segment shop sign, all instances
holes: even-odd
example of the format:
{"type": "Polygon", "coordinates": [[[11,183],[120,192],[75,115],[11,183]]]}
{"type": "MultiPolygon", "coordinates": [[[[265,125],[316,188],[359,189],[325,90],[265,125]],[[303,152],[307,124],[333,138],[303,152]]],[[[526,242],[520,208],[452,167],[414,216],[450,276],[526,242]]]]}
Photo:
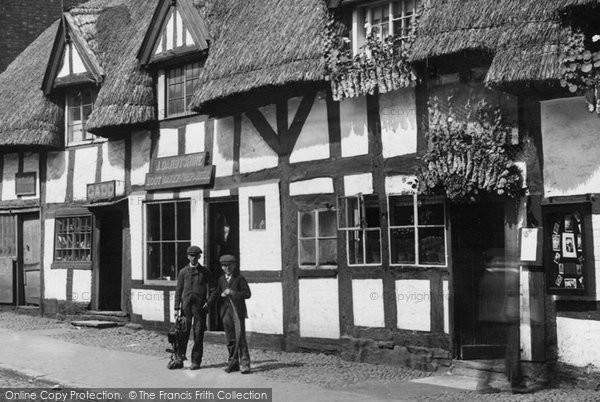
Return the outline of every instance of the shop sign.
{"type": "Polygon", "coordinates": [[[206,162],[206,152],[197,153],[160,158],[158,158],[153,162],[151,171],[155,173],[180,172],[186,170],[192,170],[204,167],[206,162]]]}
{"type": "Polygon", "coordinates": [[[87,200],[90,201],[109,200],[115,198],[116,194],[115,188],[116,184],[114,180],[111,181],[94,183],[87,185],[87,200]]]}
{"type": "Polygon", "coordinates": [[[31,195],[36,195],[36,186],[37,172],[24,172],[22,173],[15,173],[15,189],[16,195],[20,196],[31,195]]]}
{"type": "Polygon", "coordinates": [[[214,166],[203,166],[203,167],[192,170],[164,172],[158,173],[149,173],[146,175],[145,190],[155,190],[173,188],[211,185],[213,181],[215,171],[214,166]]]}

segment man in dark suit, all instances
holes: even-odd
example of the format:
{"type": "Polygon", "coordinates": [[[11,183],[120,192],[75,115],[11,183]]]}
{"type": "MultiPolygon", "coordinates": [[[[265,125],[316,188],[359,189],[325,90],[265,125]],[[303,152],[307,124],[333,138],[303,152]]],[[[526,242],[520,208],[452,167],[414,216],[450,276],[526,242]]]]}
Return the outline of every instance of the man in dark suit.
{"type": "Polygon", "coordinates": [[[207,301],[214,292],[214,288],[211,288],[211,275],[209,270],[199,264],[199,260],[202,250],[197,246],[190,246],[187,250],[189,264],[182,268],[178,273],[174,305],[177,312],[181,309],[185,318],[186,326],[184,334],[178,353],[182,363],[173,368],[182,368],[185,359],[188,341],[191,329],[193,328],[194,340],[191,357],[192,363],[190,369],[195,370],[200,368],[203,352],[203,340],[206,329],[206,316],[208,309],[207,301]]]}
{"type": "Polygon", "coordinates": [[[236,259],[233,255],[223,255],[220,259],[221,267],[225,274],[219,278],[214,298],[221,296],[220,315],[222,319],[227,341],[228,355],[228,366],[224,369],[227,373],[240,370],[242,374],[250,373],[250,360],[245,331],[245,321],[247,314],[245,299],[251,298],[251,293],[247,281],[239,272],[236,259]]]}

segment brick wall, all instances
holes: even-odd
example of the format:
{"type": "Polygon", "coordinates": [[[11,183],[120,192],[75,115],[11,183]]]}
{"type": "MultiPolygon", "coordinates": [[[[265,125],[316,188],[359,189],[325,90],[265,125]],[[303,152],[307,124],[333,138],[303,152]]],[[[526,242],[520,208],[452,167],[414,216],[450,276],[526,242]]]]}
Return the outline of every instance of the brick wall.
{"type": "MultiPolygon", "coordinates": [[[[3,72],[10,63],[34,40],[50,25],[60,17],[62,7],[61,0],[0,0],[0,72],[3,72]]],[[[63,0],[64,6],[68,8],[74,5],[85,2],[85,0],[63,0]]]]}

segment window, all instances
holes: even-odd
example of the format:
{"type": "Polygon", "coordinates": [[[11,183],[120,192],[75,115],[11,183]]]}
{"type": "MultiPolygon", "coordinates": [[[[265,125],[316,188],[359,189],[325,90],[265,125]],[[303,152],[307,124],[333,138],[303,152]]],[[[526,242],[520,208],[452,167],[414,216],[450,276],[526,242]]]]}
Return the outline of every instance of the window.
{"type": "Polygon", "coordinates": [[[92,229],[92,216],[71,216],[73,217],[56,218],[55,225],[55,245],[54,262],[84,262],[91,261],[92,229]]]}
{"type": "Polygon", "coordinates": [[[249,202],[250,229],[251,230],[262,230],[266,229],[266,218],[265,201],[265,197],[250,197],[249,202]]]}
{"type": "Polygon", "coordinates": [[[196,62],[181,67],[173,68],[167,71],[166,75],[167,113],[167,117],[171,117],[189,113],[188,108],[191,102],[194,92],[194,88],[199,79],[201,62],[196,62]]]}
{"type": "Polygon", "coordinates": [[[299,229],[298,238],[298,246],[299,266],[303,268],[317,268],[325,266],[337,266],[337,241],[336,218],[336,210],[317,210],[298,213],[298,225],[299,229]]]}
{"type": "Polygon", "coordinates": [[[371,34],[382,40],[390,35],[406,38],[414,29],[418,9],[420,5],[420,0],[400,0],[398,1],[391,1],[380,3],[376,5],[360,9],[360,17],[364,28],[360,33],[363,40],[367,36],[371,34]]]}
{"type": "Polygon", "coordinates": [[[358,195],[350,197],[342,197],[338,199],[338,225],[341,230],[345,230],[347,234],[347,245],[348,265],[355,265],[381,264],[381,240],[380,217],[379,201],[377,195],[358,195]]]}
{"type": "Polygon", "coordinates": [[[154,202],[146,204],[146,279],[151,280],[175,280],[179,269],[187,264],[187,249],[191,244],[191,227],[190,200],[173,201],[154,202]]]}
{"type": "Polygon", "coordinates": [[[403,196],[389,195],[390,264],[423,265],[437,265],[446,266],[446,261],[445,218],[444,203],[439,200],[431,199],[417,199],[416,195],[403,196]]]}
{"type": "Polygon", "coordinates": [[[92,111],[97,94],[95,89],[89,88],[73,90],[68,91],[66,100],[67,110],[67,145],[87,141],[91,141],[95,139],[94,135],[86,131],[85,125],[92,111]]]}

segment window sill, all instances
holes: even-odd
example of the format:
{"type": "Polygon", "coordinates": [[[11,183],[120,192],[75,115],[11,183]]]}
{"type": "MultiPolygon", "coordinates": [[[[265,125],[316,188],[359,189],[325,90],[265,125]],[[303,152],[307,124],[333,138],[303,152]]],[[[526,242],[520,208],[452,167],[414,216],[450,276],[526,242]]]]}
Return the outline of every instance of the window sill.
{"type": "Polygon", "coordinates": [[[169,286],[169,287],[177,285],[176,284],[176,280],[164,280],[156,279],[150,280],[146,279],[143,284],[150,285],[169,286]]]}
{"type": "Polygon", "coordinates": [[[338,268],[300,268],[298,271],[298,278],[327,278],[336,277],[338,272],[338,268]]]}
{"type": "Polygon", "coordinates": [[[92,261],[54,261],[51,265],[51,269],[71,269],[88,270],[92,270],[92,261]]]}
{"type": "Polygon", "coordinates": [[[101,143],[108,141],[108,139],[103,137],[99,137],[99,138],[81,141],[67,143],[66,147],[69,148],[79,147],[101,143]]]}

